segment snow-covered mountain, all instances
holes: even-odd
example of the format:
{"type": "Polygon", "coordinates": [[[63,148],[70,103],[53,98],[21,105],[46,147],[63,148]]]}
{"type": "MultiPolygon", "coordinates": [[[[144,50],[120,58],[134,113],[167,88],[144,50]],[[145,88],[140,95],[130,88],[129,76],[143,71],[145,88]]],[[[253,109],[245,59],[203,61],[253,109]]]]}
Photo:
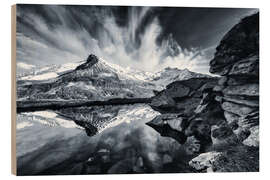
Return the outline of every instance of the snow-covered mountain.
{"type": "Polygon", "coordinates": [[[75,69],[78,66],[83,63],[85,62],[83,61],[79,62],[71,63],[67,63],[60,65],[48,65],[43,67],[39,67],[31,68],[31,70],[22,73],[18,73],[17,75],[17,79],[20,80],[44,80],[48,79],[55,78],[62,74],[75,69]]]}
{"type": "Polygon", "coordinates": [[[194,77],[206,77],[207,75],[200,74],[192,72],[186,69],[182,70],[175,68],[166,68],[160,72],[154,73],[146,72],[129,68],[125,68],[108,62],[91,54],[84,63],[83,61],[75,63],[69,63],[61,65],[53,65],[35,69],[31,72],[26,74],[17,75],[18,93],[18,98],[22,100],[25,99],[32,100],[43,99],[41,100],[50,99],[67,100],[76,99],[99,100],[104,100],[112,98],[140,98],[151,97],[154,95],[153,90],[159,91],[165,88],[170,83],[175,81],[188,79],[194,77]]]}
{"type": "Polygon", "coordinates": [[[184,69],[172,68],[168,67],[164,69],[163,70],[156,73],[149,79],[150,81],[151,82],[157,85],[159,89],[165,89],[166,86],[171,83],[176,81],[185,80],[192,78],[208,77],[212,77],[210,76],[205,74],[197,73],[187,70],[189,69],[184,69]]]}

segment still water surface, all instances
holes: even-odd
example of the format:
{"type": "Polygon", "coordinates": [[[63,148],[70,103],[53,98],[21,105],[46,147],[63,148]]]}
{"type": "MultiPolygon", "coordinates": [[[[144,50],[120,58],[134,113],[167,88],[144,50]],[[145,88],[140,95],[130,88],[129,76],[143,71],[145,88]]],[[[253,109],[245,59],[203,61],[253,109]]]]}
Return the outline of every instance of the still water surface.
{"type": "Polygon", "coordinates": [[[17,160],[18,174],[84,174],[129,173],[147,173],[170,172],[192,172],[187,164],[188,157],[185,154],[182,146],[172,138],[159,136],[161,135],[150,127],[145,124],[160,114],[144,104],[137,104],[135,105],[95,107],[86,107],[65,109],[60,111],[41,111],[17,114],[17,131],[16,135],[17,139],[17,160]]]}

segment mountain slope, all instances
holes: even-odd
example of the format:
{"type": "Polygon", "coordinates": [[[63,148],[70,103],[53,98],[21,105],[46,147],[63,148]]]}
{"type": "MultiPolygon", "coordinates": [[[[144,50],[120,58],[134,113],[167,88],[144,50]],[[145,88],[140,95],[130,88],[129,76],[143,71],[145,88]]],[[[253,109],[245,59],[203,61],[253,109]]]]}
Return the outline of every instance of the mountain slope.
{"type": "Polygon", "coordinates": [[[186,69],[182,70],[175,68],[167,68],[157,73],[153,73],[136,70],[128,68],[123,68],[117,65],[109,63],[106,61],[91,54],[85,62],[71,63],[56,66],[56,65],[44,67],[24,76],[17,76],[18,91],[18,99],[21,100],[78,100],[82,99],[85,100],[105,100],[113,98],[148,98],[154,95],[153,90],[159,91],[164,89],[169,83],[179,80],[183,80],[196,77],[207,77],[209,76],[192,72],[186,69]]]}
{"type": "Polygon", "coordinates": [[[176,68],[172,68],[168,67],[164,69],[163,70],[156,73],[154,75],[149,81],[157,85],[161,90],[165,89],[167,85],[171,83],[176,81],[187,80],[193,78],[199,78],[208,77],[210,78],[211,76],[204,74],[197,73],[187,70],[189,69],[183,69],[183,70],[176,68]]]}
{"type": "MultiPolygon", "coordinates": [[[[74,69],[65,73],[52,78],[37,81],[35,76],[28,78],[22,77],[18,82],[18,99],[32,100],[43,99],[41,100],[52,99],[67,100],[78,99],[105,100],[111,98],[125,98],[148,97],[153,96],[153,89],[155,89],[155,85],[140,79],[130,76],[123,68],[112,65],[103,60],[98,58],[94,55],[90,55],[85,63],[81,64],[74,69]]],[[[48,75],[48,72],[44,73],[48,75]]]]}

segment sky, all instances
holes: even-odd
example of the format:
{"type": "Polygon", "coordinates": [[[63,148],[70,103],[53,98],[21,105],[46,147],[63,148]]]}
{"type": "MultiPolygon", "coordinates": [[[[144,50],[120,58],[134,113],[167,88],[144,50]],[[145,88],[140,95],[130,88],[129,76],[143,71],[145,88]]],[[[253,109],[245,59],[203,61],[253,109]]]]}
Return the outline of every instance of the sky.
{"type": "Polygon", "coordinates": [[[252,14],[258,11],[258,9],[236,8],[204,8],[170,7],[137,7],[115,6],[91,6],[37,5],[17,5],[17,48],[16,53],[17,57],[17,68],[23,70],[28,70],[33,68],[53,64],[59,64],[82,61],[86,59],[90,53],[102,58],[111,63],[117,64],[121,66],[147,71],[155,72],[167,67],[176,67],[180,69],[186,68],[192,71],[203,73],[209,73],[209,62],[213,57],[216,47],[224,35],[236,24],[244,17],[252,14]]]}

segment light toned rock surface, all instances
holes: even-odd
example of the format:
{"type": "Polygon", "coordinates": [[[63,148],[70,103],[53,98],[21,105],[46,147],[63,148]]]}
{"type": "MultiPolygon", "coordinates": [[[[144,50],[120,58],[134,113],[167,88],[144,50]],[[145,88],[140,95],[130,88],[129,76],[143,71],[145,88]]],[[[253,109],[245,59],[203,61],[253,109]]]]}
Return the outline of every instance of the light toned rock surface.
{"type": "Polygon", "coordinates": [[[227,111],[224,111],[224,115],[228,123],[234,123],[232,122],[237,121],[238,123],[239,117],[239,116],[235,114],[231,113],[227,111]]]}
{"type": "Polygon", "coordinates": [[[233,97],[225,96],[222,98],[226,101],[235,103],[248,106],[253,107],[259,107],[259,100],[257,99],[246,99],[239,97],[233,97]]]}
{"type": "MultiPolygon", "coordinates": [[[[189,161],[189,165],[197,170],[205,170],[212,167],[212,163],[218,159],[220,156],[221,158],[222,153],[213,151],[214,152],[211,152],[203,153],[189,161]]],[[[210,172],[210,169],[209,170],[210,172]]]]}
{"type": "Polygon", "coordinates": [[[222,104],[222,108],[225,112],[226,111],[236,114],[240,116],[244,116],[249,114],[250,113],[256,109],[246,106],[244,106],[237,104],[229,102],[225,102],[223,103],[222,104]]]}
{"type": "Polygon", "coordinates": [[[243,144],[250,146],[253,146],[258,147],[259,145],[259,126],[255,126],[255,127],[250,128],[251,133],[248,138],[243,141],[243,144]]]}
{"type": "Polygon", "coordinates": [[[183,123],[183,118],[179,117],[181,118],[171,119],[173,120],[168,120],[167,123],[171,128],[179,131],[182,131],[184,129],[181,127],[182,121],[183,123]]]}
{"type": "Polygon", "coordinates": [[[223,93],[229,95],[238,95],[255,96],[259,96],[259,84],[246,84],[244,85],[228,86],[223,90],[223,93]]]}

